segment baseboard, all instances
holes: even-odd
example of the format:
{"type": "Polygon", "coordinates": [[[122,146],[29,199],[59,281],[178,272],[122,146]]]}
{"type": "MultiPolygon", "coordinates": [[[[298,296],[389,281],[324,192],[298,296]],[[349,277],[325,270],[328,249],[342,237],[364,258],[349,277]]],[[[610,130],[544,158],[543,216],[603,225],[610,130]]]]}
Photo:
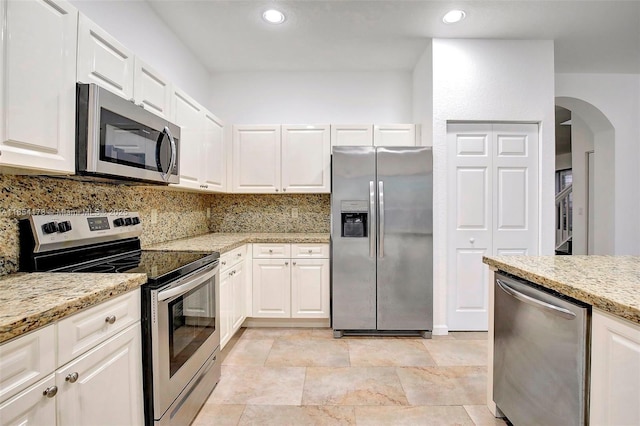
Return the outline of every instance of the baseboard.
{"type": "Polygon", "coordinates": [[[251,327],[258,328],[262,327],[287,328],[330,328],[330,321],[328,318],[324,319],[320,318],[316,319],[297,318],[293,319],[279,318],[246,318],[242,326],[245,327],[251,327]]]}
{"type": "Polygon", "coordinates": [[[435,336],[444,336],[448,335],[448,327],[445,325],[437,325],[433,327],[433,333],[431,333],[435,336]]]}

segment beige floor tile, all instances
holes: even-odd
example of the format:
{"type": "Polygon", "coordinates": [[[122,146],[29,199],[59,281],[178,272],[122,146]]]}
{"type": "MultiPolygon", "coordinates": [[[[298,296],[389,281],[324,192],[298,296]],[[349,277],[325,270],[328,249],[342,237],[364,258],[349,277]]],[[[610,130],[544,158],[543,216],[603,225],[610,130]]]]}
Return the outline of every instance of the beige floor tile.
{"type": "Polygon", "coordinates": [[[380,406],[376,407],[367,406],[355,408],[357,426],[396,425],[405,425],[409,426],[422,425],[436,426],[445,425],[465,425],[474,426],[473,422],[464,409],[460,406],[380,406]]]}
{"type": "Polygon", "coordinates": [[[353,407],[341,406],[292,406],[248,405],[245,410],[240,420],[239,425],[276,425],[280,426],[291,425],[314,425],[318,426],[331,425],[355,425],[355,416],[353,407]]]}
{"type": "Polygon", "coordinates": [[[244,339],[244,338],[237,341],[234,346],[224,359],[223,365],[242,365],[247,366],[251,365],[256,366],[263,366],[272,348],[275,339],[244,339]]]}
{"type": "Polygon", "coordinates": [[[349,367],[349,353],[347,342],[341,341],[333,341],[325,339],[277,339],[274,343],[267,359],[265,365],[270,366],[292,366],[304,367],[308,366],[349,367]]]}
{"type": "Polygon", "coordinates": [[[476,426],[503,426],[507,424],[503,419],[494,417],[489,410],[486,405],[465,405],[464,408],[472,419],[476,426]]]}
{"type": "Polygon", "coordinates": [[[451,332],[449,333],[454,339],[459,340],[488,340],[488,332],[478,332],[468,331],[466,332],[451,332]]]}
{"type": "Polygon", "coordinates": [[[330,328],[317,328],[312,330],[311,338],[318,338],[329,339],[340,340],[338,339],[334,339],[333,332],[334,331],[330,328]]]}
{"type": "Polygon", "coordinates": [[[348,341],[351,366],[434,366],[435,362],[429,354],[421,340],[407,339],[363,339],[361,340],[350,340],[348,341]]]}
{"type": "Polygon", "coordinates": [[[219,383],[210,396],[208,403],[217,404],[248,404],[271,405],[300,405],[305,379],[305,368],[297,367],[268,367],[224,365],[222,371],[222,376],[219,383]]]}
{"type": "Polygon", "coordinates": [[[245,405],[219,405],[207,403],[202,408],[191,426],[233,426],[237,425],[245,408],[245,405]]]}
{"type": "Polygon", "coordinates": [[[486,404],[486,367],[460,366],[458,367],[401,367],[396,369],[410,405],[477,405],[486,404]]]}
{"type": "Polygon", "coordinates": [[[397,375],[394,367],[345,367],[341,368],[323,367],[308,367],[304,386],[303,405],[408,405],[407,399],[397,375]]]}
{"type": "Polygon", "coordinates": [[[425,347],[438,366],[487,366],[487,340],[453,340],[423,341],[425,347]]]}

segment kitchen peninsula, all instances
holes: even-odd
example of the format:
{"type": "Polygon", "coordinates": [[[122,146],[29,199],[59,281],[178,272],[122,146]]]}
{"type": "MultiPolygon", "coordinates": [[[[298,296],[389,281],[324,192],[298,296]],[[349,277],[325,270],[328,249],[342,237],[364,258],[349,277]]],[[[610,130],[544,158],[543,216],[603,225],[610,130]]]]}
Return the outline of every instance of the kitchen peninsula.
{"type": "MultiPolygon", "coordinates": [[[[483,258],[484,263],[488,264],[492,272],[504,272],[544,288],[592,306],[591,328],[589,394],[590,403],[589,410],[590,424],[640,424],[640,418],[640,325],[640,257],[630,256],[497,256],[483,258]]],[[[489,290],[490,317],[489,321],[488,402],[490,410],[496,415],[496,407],[493,396],[494,320],[494,291],[489,290]]],[[[491,272],[489,282],[493,290],[495,279],[491,272]]]]}

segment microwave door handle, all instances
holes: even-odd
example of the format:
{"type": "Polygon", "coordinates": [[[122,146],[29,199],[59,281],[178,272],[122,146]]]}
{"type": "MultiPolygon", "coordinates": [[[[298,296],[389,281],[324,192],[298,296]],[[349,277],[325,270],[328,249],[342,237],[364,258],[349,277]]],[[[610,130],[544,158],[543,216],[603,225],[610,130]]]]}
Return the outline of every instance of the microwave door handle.
{"type": "MultiPolygon", "coordinates": [[[[160,168],[161,176],[164,181],[168,181],[171,175],[171,173],[175,165],[177,156],[176,147],[175,141],[168,127],[166,125],[162,133],[169,139],[171,148],[171,156],[169,165],[166,173],[160,168]]],[[[159,152],[161,142],[163,138],[158,139],[158,146],[157,148],[159,152]]],[[[159,166],[160,164],[159,160],[158,162],[159,166]]]]}

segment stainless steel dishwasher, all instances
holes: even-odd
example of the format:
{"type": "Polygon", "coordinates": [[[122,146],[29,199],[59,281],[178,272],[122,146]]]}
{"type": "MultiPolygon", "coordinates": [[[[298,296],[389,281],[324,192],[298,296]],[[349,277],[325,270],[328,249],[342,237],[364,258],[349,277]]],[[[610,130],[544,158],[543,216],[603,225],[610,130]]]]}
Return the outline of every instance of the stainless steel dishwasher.
{"type": "Polygon", "coordinates": [[[532,283],[501,273],[496,273],[494,324],[495,333],[494,348],[494,400],[500,411],[515,425],[545,425],[549,426],[588,425],[588,385],[591,306],[542,288],[532,283]]]}

